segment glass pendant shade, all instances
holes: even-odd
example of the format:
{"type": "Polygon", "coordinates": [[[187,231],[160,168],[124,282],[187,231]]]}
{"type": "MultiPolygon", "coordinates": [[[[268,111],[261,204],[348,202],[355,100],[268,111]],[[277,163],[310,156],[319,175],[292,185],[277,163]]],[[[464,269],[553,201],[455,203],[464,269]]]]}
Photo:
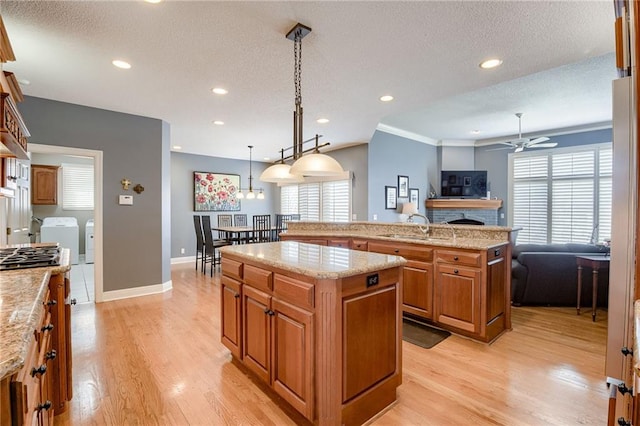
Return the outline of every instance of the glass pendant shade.
{"type": "Polygon", "coordinates": [[[274,164],[264,170],[259,179],[264,182],[279,183],[294,183],[303,182],[304,178],[300,175],[294,175],[290,173],[291,166],[287,164],[274,164]]]}
{"type": "Polygon", "coordinates": [[[239,190],[237,194],[236,193],[236,198],[239,199],[244,199],[245,197],[242,191],[243,190],[239,190]]]}
{"type": "Polygon", "coordinates": [[[246,199],[255,199],[256,196],[254,192],[253,191],[249,191],[246,196],[246,199]]]}
{"type": "Polygon", "coordinates": [[[318,153],[312,153],[301,157],[291,166],[290,173],[294,175],[307,176],[336,176],[344,173],[344,171],[339,163],[331,157],[327,155],[318,153]]]}
{"type": "Polygon", "coordinates": [[[266,197],[265,196],[263,190],[261,189],[257,196],[257,199],[262,200],[266,197]]]}

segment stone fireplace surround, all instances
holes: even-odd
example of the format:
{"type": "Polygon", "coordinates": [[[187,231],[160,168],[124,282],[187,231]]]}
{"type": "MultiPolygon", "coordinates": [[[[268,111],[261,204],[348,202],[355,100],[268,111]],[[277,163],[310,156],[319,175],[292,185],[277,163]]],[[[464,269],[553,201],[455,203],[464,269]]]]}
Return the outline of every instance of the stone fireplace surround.
{"type": "Polygon", "coordinates": [[[427,216],[432,223],[440,223],[463,219],[470,219],[482,222],[488,226],[498,226],[498,210],[502,205],[502,200],[492,199],[493,200],[477,199],[428,199],[424,202],[427,209],[427,216]]]}

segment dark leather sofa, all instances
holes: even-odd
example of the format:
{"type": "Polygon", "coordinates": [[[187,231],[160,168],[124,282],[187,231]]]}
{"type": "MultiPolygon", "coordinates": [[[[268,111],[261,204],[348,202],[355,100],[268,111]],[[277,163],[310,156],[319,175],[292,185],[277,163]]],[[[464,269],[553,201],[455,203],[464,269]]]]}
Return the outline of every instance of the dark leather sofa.
{"type": "MultiPolygon", "coordinates": [[[[577,298],[577,274],[576,255],[582,254],[589,255],[605,255],[602,247],[594,245],[568,243],[570,244],[549,244],[545,245],[529,244],[516,245],[512,251],[512,304],[516,306],[527,305],[576,306],[577,298]]],[[[590,269],[584,267],[582,275],[582,285],[581,306],[589,308],[592,304],[592,274],[590,269]]],[[[601,270],[599,274],[597,304],[602,307],[606,307],[608,303],[608,271],[601,270]]]]}

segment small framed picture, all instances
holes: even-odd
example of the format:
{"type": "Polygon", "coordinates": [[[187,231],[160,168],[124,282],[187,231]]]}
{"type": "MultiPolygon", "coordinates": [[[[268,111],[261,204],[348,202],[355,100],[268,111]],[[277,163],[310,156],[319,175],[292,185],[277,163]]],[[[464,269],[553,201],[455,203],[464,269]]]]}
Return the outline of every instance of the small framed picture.
{"type": "Polygon", "coordinates": [[[394,209],[394,211],[397,207],[397,188],[394,186],[385,186],[385,209],[394,209]]]}
{"type": "Polygon", "coordinates": [[[408,176],[404,176],[398,175],[398,198],[405,198],[409,197],[409,180],[408,176]]]}
{"type": "Polygon", "coordinates": [[[417,188],[410,188],[409,191],[409,201],[414,204],[417,208],[420,208],[419,203],[418,205],[419,199],[419,189],[417,188]]]}

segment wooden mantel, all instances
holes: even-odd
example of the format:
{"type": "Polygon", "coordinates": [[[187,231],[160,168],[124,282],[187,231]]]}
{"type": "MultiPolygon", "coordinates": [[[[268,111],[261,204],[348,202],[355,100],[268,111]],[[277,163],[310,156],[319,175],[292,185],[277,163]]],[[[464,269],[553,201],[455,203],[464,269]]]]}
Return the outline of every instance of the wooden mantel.
{"type": "Polygon", "coordinates": [[[502,199],[447,199],[441,198],[443,199],[426,199],[425,204],[426,208],[431,209],[473,209],[494,210],[498,210],[502,205],[502,199]]]}

